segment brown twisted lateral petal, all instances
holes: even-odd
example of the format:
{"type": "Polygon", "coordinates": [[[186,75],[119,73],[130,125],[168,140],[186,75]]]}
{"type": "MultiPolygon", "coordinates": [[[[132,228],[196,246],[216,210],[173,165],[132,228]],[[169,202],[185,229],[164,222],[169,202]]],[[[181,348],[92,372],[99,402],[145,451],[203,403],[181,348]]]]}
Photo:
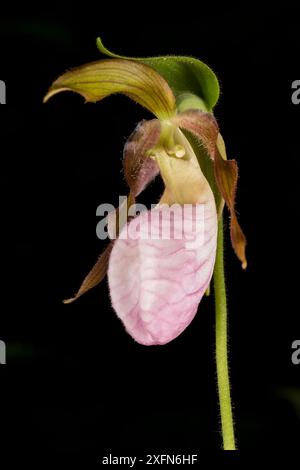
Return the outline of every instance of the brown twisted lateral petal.
{"type": "Polygon", "coordinates": [[[113,246],[112,240],[109,244],[101,254],[99,258],[91,270],[85,278],[75,296],[69,299],[62,301],[66,304],[71,303],[76,300],[88,291],[100,283],[104,278],[106,276],[110,254],[113,246]]]}
{"type": "Polygon", "coordinates": [[[225,160],[223,159],[219,150],[219,146],[217,144],[216,148],[214,162],[214,172],[217,185],[219,190],[223,197],[230,212],[231,219],[230,222],[230,232],[232,245],[235,252],[242,264],[243,269],[247,268],[247,263],[245,251],[246,247],[246,238],[238,222],[235,210],[235,201],[238,177],[238,168],[236,160],[225,160]]]}
{"type": "MultiPolygon", "coordinates": [[[[160,122],[157,120],[144,121],[138,125],[136,129],[129,138],[124,148],[124,172],[126,181],[130,189],[129,197],[126,205],[122,205],[116,210],[115,217],[108,217],[109,233],[114,233],[118,234],[121,229],[123,224],[127,222],[128,218],[128,208],[135,203],[135,197],[139,195],[150,181],[152,181],[159,172],[157,164],[150,157],[146,156],[146,152],[151,148],[157,144],[160,136],[160,122]]],[[[98,260],[86,277],[75,296],[64,301],[65,304],[71,303],[96,286],[103,280],[107,273],[110,254],[113,246],[112,240],[100,256],[98,260]]]]}
{"type": "Polygon", "coordinates": [[[199,110],[189,110],[178,115],[172,119],[178,126],[189,131],[203,144],[211,158],[214,160],[214,173],[217,186],[230,212],[231,217],[230,224],[230,230],[232,246],[244,269],[247,267],[247,263],[245,251],[246,245],[246,239],[238,222],[235,210],[235,203],[238,175],[238,168],[236,160],[227,160],[225,145],[222,137],[219,133],[217,122],[211,113],[203,112],[199,110]]]}

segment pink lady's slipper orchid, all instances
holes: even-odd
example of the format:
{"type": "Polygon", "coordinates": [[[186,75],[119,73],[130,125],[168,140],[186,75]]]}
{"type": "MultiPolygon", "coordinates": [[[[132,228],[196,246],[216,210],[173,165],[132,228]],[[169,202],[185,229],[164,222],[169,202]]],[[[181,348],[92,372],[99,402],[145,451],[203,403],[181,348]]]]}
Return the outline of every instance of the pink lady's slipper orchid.
{"type": "MultiPolygon", "coordinates": [[[[237,166],[235,161],[226,160],[225,146],[212,113],[198,109],[188,109],[178,112],[176,98],[167,81],[154,68],[139,61],[116,58],[111,58],[82,66],[66,73],[53,83],[45,99],[61,91],[68,90],[80,93],[88,101],[98,101],[113,93],[123,93],[145,107],[155,115],[156,119],[141,122],[125,145],[123,162],[125,178],[130,190],[129,205],[133,204],[145,187],[160,173],[166,188],[154,209],[144,212],[128,221],[126,212],[125,222],[120,228],[117,239],[111,242],[83,283],[75,297],[65,302],[71,302],[100,282],[107,272],[112,305],[130,335],[139,343],[146,345],[166,344],[175,338],[190,324],[196,313],[200,302],[211,281],[216,255],[218,220],[225,200],[231,214],[231,238],[233,247],[242,264],[246,267],[245,248],[245,239],[237,221],[234,209],[234,202],[237,179],[237,166]],[[166,238],[160,236],[165,220],[170,220],[170,236],[166,238]],[[213,166],[213,181],[208,181],[203,169],[208,163],[213,166]],[[202,147],[203,160],[198,158],[190,142],[195,142],[202,147]],[[186,206],[191,209],[187,214],[182,210],[186,206]],[[186,226],[182,229],[183,217],[186,226]]],[[[124,218],[124,207],[117,209],[118,220],[124,218]]]]}

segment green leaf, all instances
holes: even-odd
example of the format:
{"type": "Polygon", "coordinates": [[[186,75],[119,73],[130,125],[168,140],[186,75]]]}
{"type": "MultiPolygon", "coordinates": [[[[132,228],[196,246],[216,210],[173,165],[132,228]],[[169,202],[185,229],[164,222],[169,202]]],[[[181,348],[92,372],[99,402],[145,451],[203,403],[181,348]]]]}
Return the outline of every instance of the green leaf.
{"type": "Polygon", "coordinates": [[[159,73],[168,83],[172,89],[178,104],[181,100],[183,94],[195,95],[203,101],[207,111],[211,111],[216,104],[219,98],[220,90],[218,80],[215,74],[206,64],[199,60],[191,57],[177,56],[166,56],[146,58],[139,58],[125,57],[115,54],[107,49],[103,44],[101,39],[97,38],[97,46],[100,52],[107,56],[115,58],[132,60],[141,62],[151,67],[159,73]]]}

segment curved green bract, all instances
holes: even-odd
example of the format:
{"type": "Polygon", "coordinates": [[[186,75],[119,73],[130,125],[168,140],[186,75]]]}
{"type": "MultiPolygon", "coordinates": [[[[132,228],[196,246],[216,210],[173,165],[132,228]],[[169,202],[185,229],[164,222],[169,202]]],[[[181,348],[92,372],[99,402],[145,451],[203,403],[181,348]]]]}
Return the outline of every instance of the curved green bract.
{"type": "Polygon", "coordinates": [[[97,46],[100,52],[109,57],[139,61],[151,67],[159,73],[168,83],[177,99],[183,94],[189,93],[197,96],[204,101],[207,111],[211,111],[216,104],[219,98],[220,90],[218,79],[212,70],[206,64],[199,60],[191,57],[177,56],[165,56],[146,58],[139,58],[125,57],[115,54],[107,49],[103,44],[101,39],[97,38],[97,46]]]}

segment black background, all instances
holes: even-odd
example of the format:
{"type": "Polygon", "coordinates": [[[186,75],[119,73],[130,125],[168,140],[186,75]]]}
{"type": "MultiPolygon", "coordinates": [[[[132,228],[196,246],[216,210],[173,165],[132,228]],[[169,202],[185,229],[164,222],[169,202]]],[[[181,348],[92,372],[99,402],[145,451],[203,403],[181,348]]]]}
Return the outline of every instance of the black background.
{"type": "MultiPolygon", "coordinates": [[[[300,107],[291,103],[291,83],[299,78],[299,14],[291,8],[255,12],[242,8],[206,14],[191,8],[189,15],[173,10],[165,17],[155,8],[122,11],[108,12],[86,5],[81,9],[71,8],[67,11],[16,12],[0,18],[0,79],[6,82],[8,104],[0,107],[2,216],[4,288],[1,307],[0,338],[7,342],[7,365],[1,367],[1,407],[3,446],[14,454],[20,448],[32,455],[39,451],[48,459],[58,451],[66,453],[70,459],[79,453],[95,463],[108,453],[119,454],[214,451],[220,448],[214,355],[214,317],[213,298],[204,299],[192,324],[180,337],[166,346],[149,348],[138,345],[126,334],[110,305],[106,281],[72,305],[64,306],[61,299],[71,296],[106,244],[95,237],[96,209],[101,202],[118,203],[118,196],[127,194],[121,167],[122,147],[137,123],[151,115],[124,97],[113,96],[97,104],[84,104],[82,97],[62,93],[43,106],[42,98],[52,81],[68,68],[102,58],[94,45],[99,34],[109,49],[132,57],[173,53],[198,57],[211,66],[220,79],[222,94],[215,111],[231,157],[238,160],[240,171],[237,205],[240,220],[248,239],[248,269],[243,273],[227,239],[226,263],[230,325],[230,354],[232,387],[238,443],[242,452],[294,450],[299,442],[299,367],[291,363],[291,343],[299,337],[299,253],[298,249],[299,179],[299,129],[300,107]]],[[[149,203],[159,197],[161,185],[153,183],[143,198],[149,203]]]]}

